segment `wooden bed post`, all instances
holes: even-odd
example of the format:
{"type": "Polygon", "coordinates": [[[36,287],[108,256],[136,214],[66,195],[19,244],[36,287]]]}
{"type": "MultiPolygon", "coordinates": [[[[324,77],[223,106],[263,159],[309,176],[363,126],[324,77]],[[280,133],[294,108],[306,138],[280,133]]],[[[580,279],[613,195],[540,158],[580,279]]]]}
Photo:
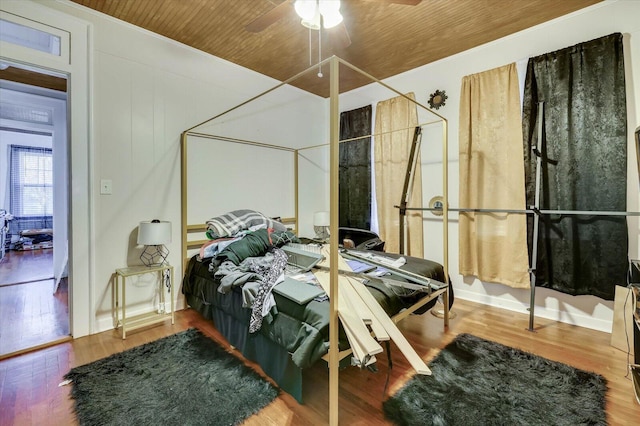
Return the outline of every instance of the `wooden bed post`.
{"type": "Polygon", "coordinates": [[[339,359],[338,336],[339,324],[338,311],[338,245],[339,175],[339,63],[335,55],[330,62],[330,176],[330,298],[329,349],[329,421],[331,426],[338,425],[339,417],[339,359]]]}

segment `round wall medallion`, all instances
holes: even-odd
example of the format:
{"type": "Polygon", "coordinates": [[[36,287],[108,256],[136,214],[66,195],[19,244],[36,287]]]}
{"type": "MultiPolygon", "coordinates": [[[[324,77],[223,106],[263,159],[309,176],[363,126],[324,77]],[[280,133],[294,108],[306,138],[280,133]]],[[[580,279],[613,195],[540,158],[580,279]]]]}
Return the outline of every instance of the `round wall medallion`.
{"type": "Polygon", "coordinates": [[[434,196],[429,202],[429,208],[434,210],[431,210],[431,213],[437,216],[441,216],[443,215],[443,211],[444,201],[442,196],[434,196]]]}
{"type": "Polygon", "coordinates": [[[434,109],[438,109],[443,106],[445,106],[445,102],[448,98],[444,90],[436,90],[435,92],[431,94],[428,101],[430,108],[434,109]]]}

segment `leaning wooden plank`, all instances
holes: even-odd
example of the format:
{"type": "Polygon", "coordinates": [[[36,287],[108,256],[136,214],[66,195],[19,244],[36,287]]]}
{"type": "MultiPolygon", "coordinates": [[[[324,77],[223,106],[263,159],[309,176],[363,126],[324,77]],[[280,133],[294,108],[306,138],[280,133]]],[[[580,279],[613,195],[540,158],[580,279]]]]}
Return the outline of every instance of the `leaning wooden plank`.
{"type": "MultiPolygon", "coordinates": [[[[351,327],[350,324],[355,324],[359,322],[356,318],[349,314],[345,309],[340,309],[344,306],[343,297],[338,297],[338,315],[343,325],[344,330],[355,358],[361,362],[369,357],[365,348],[357,337],[356,338],[358,332],[357,328],[351,327]]],[[[326,293],[330,296],[329,273],[314,273],[317,280],[326,293]]]]}
{"type": "Polygon", "coordinates": [[[362,341],[357,334],[358,332],[352,329],[351,325],[359,321],[355,316],[339,311],[338,313],[351,348],[352,348],[354,357],[357,364],[364,366],[370,359],[374,355],[368,353],[363,344],[362,341]]]}
{"type": "MultiPolygon", "coordinates": [[[[330,249],[328,245],[326,245],[321,248],[321,252],[324,257],[322,261],[318,263],[318,266],[322,268],[328,269],[331,267],[330,262],[330,249]]],[[[339,255],[338,258],[338,267],[339,271],[345,271],[352,272],[352,270],[347,263],[343,257],[339,255]]]]}
{"type": "Polygon", "coordinates": [[[426,364],[415,351],[393,322],[364,285],[350,278],[345,277],[360,296],[364,302],[372,311],[387,331],[391,339],[395,342],[399,349],[405,356],[409,362],[418,374],[431,375],[431,371],[426,364]]]}
{"type": "MultiPolygon", "coordinates": [[[[370,325],[375,336],[378,341],[388,341],[390,338],[384,327],[379,322],[368,307],[362,302],[361,298],[355,296],[355,294],[350,290],[350,286],[340,291],[343,292],[358,314],[365,322],[370,325]]],[[[352,273],[353,271],[345,259],[338,255],[338,263],[339,273],[343,271],[352,273]]],[[[322,251],[324,258],[324,263],[319,263],[323,267],[328,267],[329,251],[329,246],[323,246],[322,251]]]]}
{"type": "MultiPolygon", "coordinates": [[[[383,351],[382,347],[372,338],[368,329],[364,324],[364,322],[349,310],[345,297],[341,289],[340,283],[345,277],[339,277],[339,288],[340,296],[338,300],[338,314],[345,327],[348,326],[354,333],[359,343],[367,355],[373,355],[383,351]]],[[[320,271],[313,272],[327,294],[330,292],[329,283],[330,277],[328,272],[320,271]]]]}
{"type": "MultiPolygon", "coordinates": [[[[340,289],[340,282],[347,277],[339,277],[339,288],[340,296],[338,299],[338,314],[344,325],[349,327],[354,333],[359,343],[367,355],[373,355],[382,352],[383,350],[379,343],[375,341],[371,335],[369,329],[365,326],[364,322],[348,309],[347,305],[344,298],[345,296],[340,289]]],[[[322,271],[315,271],[314,274],[322,287],[330,298],[330,290],[329,283],[330,277],[328,272],[322,271]]]]}
{"type": "MultiPolygon", "coordinates": [[[[362,319],[364,323],[370,326],[374,335],[378,341],[387,341],[390,339],[388,334],[384,328],[358,295],[354,293],[350,286],[341,285],[339,281],[339,286],[341,293],[345,293],[348,309],[355,311],[358,317],[362,319]]],[[[324,267],[321,267],[322,270],[328,270],[324,267]]],[[[338,273],[342,274],[342,270],[338,273]]]]}
{"type": "Polygon", "coordinates": [[[352,286],[344,279],[348,277],[342,277],[344,280],[339,281],[339,287],[347,302],[351,304],[356,312],[369,324],[373,333],[378,341],[387,341],[391,338],[388,333],[376,316],[363,301],[361,297],[355,292],[352,286]]]}
{"type": "Polygon", "coordinates": [[[360,343],[357,339],[353,330],[351,329],[346,321],[344,321],[343,317],[338,311],[338,314],[341,319],[346,336],[353,353],[353,357],[360,362],[369,358],[369,355],[365,351],[360,343]]]}

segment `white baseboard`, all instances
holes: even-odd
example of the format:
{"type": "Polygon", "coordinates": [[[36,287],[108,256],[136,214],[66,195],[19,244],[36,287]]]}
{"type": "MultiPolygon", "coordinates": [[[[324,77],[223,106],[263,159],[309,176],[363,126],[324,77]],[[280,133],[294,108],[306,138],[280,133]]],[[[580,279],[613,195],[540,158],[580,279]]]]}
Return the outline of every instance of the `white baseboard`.
{"type": "MultiPolygon", "coordinates": [[[[102,315],[96,319],[96,330],[95,334],[106,331],[113,330],[115,327],[114,320],[110,312],[106,315],[102,315]]],[[[127,316],[134,316],[158,311],[158,306],[153,307],[149,306],[141,307],[133,309],[127,309],[127,316]]],[[[180,298],[174,302],[175,311],[179,311],[185,309],[185,305],[184,298],[180,298]]],[[[170,313],[170,303],[166,302],[166,311],[170,313]]]]}
{"type": "MultiPolygon", "coordinates": [[[[597,318],[578,311],[570,313],[566,311],[558,310],[536,305],[534,308],[534,329],[535,327],[535,318],[543,318],[558,321],[564,323],[605,332],[611,333],[612,329],[613,320],[597,318]]],[[[466,300],[529,315],[529,303],[524,304],[520,301],[478,293],[458,288],[454,288],[454,294],[456,299],[466,300]]],[[[455,302],[453,308],[455,312],[455,302]]]]}

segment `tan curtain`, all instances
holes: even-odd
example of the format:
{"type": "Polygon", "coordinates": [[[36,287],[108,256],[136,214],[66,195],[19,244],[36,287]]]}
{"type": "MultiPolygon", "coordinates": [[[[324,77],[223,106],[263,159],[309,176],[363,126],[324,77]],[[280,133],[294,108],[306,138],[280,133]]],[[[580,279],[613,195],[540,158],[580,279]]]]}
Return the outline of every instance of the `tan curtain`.
{"type": "MultiPolygon", "coordinates": [[[[492,70],[464,77],[462,81],[459,136],[460,181],[459,204],[461,208],[509,209],[525,209],[524,162],[522,148],[522,127],[518,78],[515,63],[492,70]]],[[[528,288],[530,284],[528,269],[528,255],[526,241],[526,214],[490,213],[461,213],[459,224],[459,268],[461,274],[477,276],[481,281],[501,283],[516,288],[528,288]]]]}
{"type": "MultiPolygon", "coordinates": [[[[379,102],[376,108],[374,150],[375,187],[380,238],[385,241],[385,251],[399,253],[399,210],[394,207],[400,203],[411,145],[417,120],[417,111],[415,103],[401,96],[379,102]]],[[[405,254],[417,257],[423,257],[423,224],[421,211],[409,211],[406,217],[405,236],[406,247],[405,254]]],[[[409,207],[422,207],[422,191],[419,153],[417,153],[417,165],[412,187],[409,207]]],[[[415,99],[415,95],[411,93],[406,95],[411,99],[415,99]]]]}

